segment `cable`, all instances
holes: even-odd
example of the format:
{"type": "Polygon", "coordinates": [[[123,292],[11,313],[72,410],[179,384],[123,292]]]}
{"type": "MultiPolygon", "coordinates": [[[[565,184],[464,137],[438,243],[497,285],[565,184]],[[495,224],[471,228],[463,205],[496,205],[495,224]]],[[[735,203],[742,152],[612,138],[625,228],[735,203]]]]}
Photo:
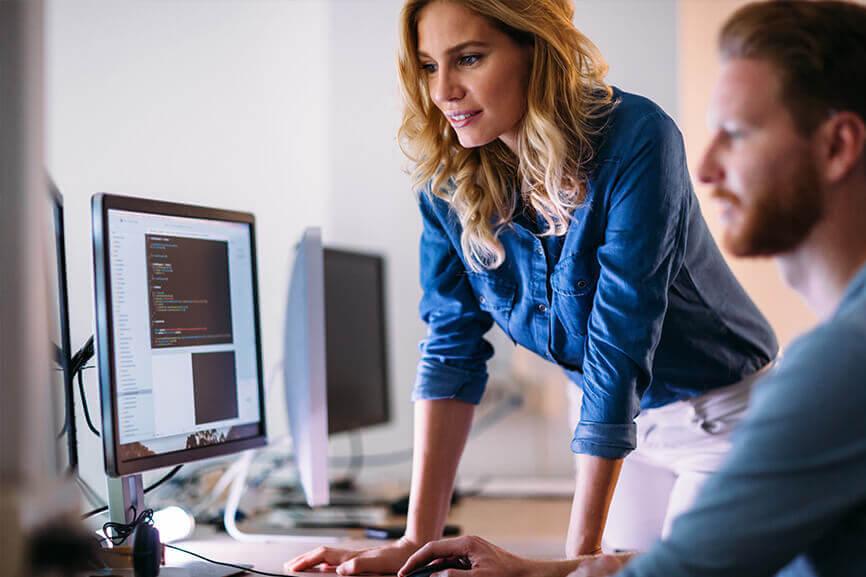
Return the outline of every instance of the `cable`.
{"type": "Polygon", "coordinates": [[[92,422],[86,398],[83,380],[83,367],[77,371],[77,376],[79,388],[79,393],[81,397],[83,410],[88,427],[97,437],[101,437],[101,435],[92,422]]]}
{"type": "Polygon", "coordinates": [[[85,343],[72,357],[69,365],[70,371],[73,375],[81,370],[81,368],[94,356],[94,339],[92,334],[85,343]]]}
{"type": "MultiPolygon", "coordinates": [[[[477,420],[473,426],[470,435],[471,439],[485,432],[523,405],[523,398],[521,394],[515,393],[504,398],[499,404],[477,420]]],[[[364,461],[367,466],[386,466],[398,464],[411,459],[413,454],[413,449],[409,448],[392,452],[369,455],[364,456],[364,461]]],[[[335,457],[330,460],[330,466],[343,466],[351,462],[353,457],[335,457]]]]}
{"type": "Polygon", "coordinates": [[[254,457],[254,450],[249,450],[244,452],[232,467],[236,467],[223,513],[223,523],[226,533],[237,541],[242,542],[311,542],[321,544],[327,542],[338,542],[340,537],[334,536],[299,534],[265,534],[245,533],[237,527],[236,520],[238,507],[245,488],[250,465],[254,457]]]}
{"type": "MultiPolygon", "coordinates": [[[[523,403],[523,396],[519,393],[515,392],[508,395],[493,408],[478,418],[470,433],[471,439],[485,432],[521,407],[523,403]]],[[[397,465],[411,460],[413,456],[413,448],[409,448],[394,451],[369,455],[361,455],[361,462],[367,467],[383,467],[397,465]]],[[[259,486],[277,469],[286,465],[294,460],[294,454],[286,454],[271,460],[267,468],[250,480],[250,486],[259,486]]],[[[351,467],[358,462],[358,457],[353,454],[347,456],[333,457],[329,458],[329,467],[351,467]]]]}
{"type": "Polygon", "coordinates": [[[250,568],[246,566],[223,562],[217,561],[204,556],[170,544],[165,543],[164,546],[166,547],[203,560],[213,564],[241,570],[253,574],[276,577],[296,577],[286,573],[274,573],[262,571],[250,568]]]}
{"type": "Polygon", "coordinates": [[[88,512],[82,515],[81,519],[84,520],[91,518],[100,514],[108,511],[108,505],[101,507],[88,512]]]}
{"type": "Polygon", "coordinates": [[[357,480],[360,476],[363,468],[364,460],[362,437],[360,432],[356,431],[350,436],[351,448],[351,456],[349,465],[347,469],[346,476],[352,481],[357,480]]]}
{"type": "Polygon", "coordinates": [[[97,507],[101,507],[105,504],[101,497],[81,476],[78,471],[73,473],[73,477],[76,483],[81,489],[83,494],[90,504],[92,506],[97,507]]]}
{"type": "Polygon", "coordinates": [[[362,437],[360,432],[356,430],[351,432],[349,436],[350,448],[349,463],[342,477],[338,478],[331,482],[331,489],[350,491],[355,490],[357,481],[360,477],[362,471],[364,460],[362,437]]]}
{"type": "MultiPolygon", "coordinates": [[[[182,465],[178,465],[171,470],[171,471],[154,483],[144,489],[143,493],[148,494],[153,491],[176,475],[179,470],[184,466],[182,465]]],[[[105,512],[109,509],[107,505],[88,512],[82,515],[81,519],[85,520],[105,512]]]]}
{"type": "MultiPolygon", "coordinates": [[[[105,539],[115,546],[120,546],[131,536],[140,525],[153,525],[153,519],[154,513],[152,509],[147,509],[138,514],[135,507],[131,507],[133,522],[129,523],[106,522],[102,528],[105,539]]],[[[200,559],[212,564],[241,570],[250,573],[272,577],[287,577],[286,573],[274,573],[257,570],[246,566],[218,561],[168,543],[162,543],[163,546],[200,559]]]]}
{"type": "Polygon", "coordinates": [[[142,493],[147,494],[155,490],[160,486],[169,480],[177,474],[184,465],[177,465],[168,473],[160,479],[148,487],[146,487],[142,493]]]}
{"type": "Polygon", "coordinates": [[[130,523],[108,522],[104,523],[102,529],[106,539],[116,546],[122,545],[126,540],[135,530],[141,524],[153,525],[153,509],[146,509],[139,514],[136,511],[136,507],[131,506],[133,521],[130,523]]]}
{"type": "Polygon", "coordinates": [[[56,439],[58,441],[63,438],[63,436],[67,433],[69,426],[68,411],[64,410],[64,420],[63,425],[59,433],[57,434],[56,439]]]}

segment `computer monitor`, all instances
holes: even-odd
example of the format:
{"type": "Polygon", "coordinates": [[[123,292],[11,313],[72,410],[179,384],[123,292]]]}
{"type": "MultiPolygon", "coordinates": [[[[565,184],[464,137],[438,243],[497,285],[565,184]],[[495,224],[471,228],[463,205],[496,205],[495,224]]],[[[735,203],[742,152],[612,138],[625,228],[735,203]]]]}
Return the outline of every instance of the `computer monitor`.
{"type": "Polygon", "coordinates": [[[331,500],[328,473],[328,439],[330,435],[388,422],[390,415],[389,407],[384,285],[384,261],[381,256],[323,247],[319,228],[308,228],[303,233],[294,254],[286,313],[284,360],[285,397],[298,474],[307,504],[312,507],[328,505],[331,500]]]}
{"type": "Polygon", "coordinates": [[[328,465],[328,411],[326,387],[325,342],[325,281],[323,249],[320,228],[310,228],[305,230],[296,248],[287,301],[284,346],[284,380],[286,404],[296,463],[307,503],[311,508],[329,504],[328,465]]]}
{"type": "Polygon", "coordinates": [[[326,248],[324,254],[328,428],[331,435],[389,422],[390,416],[388,370],[387,329],[385,310],[384,260],[381,256],[346,250],[326,248]]]}
{"type": "Polygon", "coordinates": [[[99,373],[105,470],[113,478],[263,446],[266,442],[264,391],[259,318],[254,217],[247,213],[98,193],[92,200],[97,365],[99,373]]]}
{"type": "Polygon", "coordinates": [[[55,393],[55,398],[63,401],[54,403],[58,442],[65,450],[58,447],[58,470],[75,470],[78,464],[77,451],[77,437],[74,404],[74,385],[70,371],[71,350],[68,305],[65,242],[64,210],[63,198],[52,179],[48,178],[49,200],[54,241],[52,250],[47,251],[49,283],[53,294],[51,299],[52,317],[54,328],[51,345],[53,353],[54,367],[52,383],[52,389],[55,393]],[[63,394],[58,394],[61,389],[63,394]]]}

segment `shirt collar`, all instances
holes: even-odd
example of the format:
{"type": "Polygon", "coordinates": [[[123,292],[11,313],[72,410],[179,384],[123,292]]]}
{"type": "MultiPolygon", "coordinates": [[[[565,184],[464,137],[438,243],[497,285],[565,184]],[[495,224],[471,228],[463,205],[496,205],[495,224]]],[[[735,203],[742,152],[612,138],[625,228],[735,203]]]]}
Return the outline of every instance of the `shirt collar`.
{"type": "Polygon", "coordinates": [[[834,316],[838,315],[842,311],[853,301],[857,300],[866,290],[866,264],[864,264],[856,274],[846,289],[834,316]]]}

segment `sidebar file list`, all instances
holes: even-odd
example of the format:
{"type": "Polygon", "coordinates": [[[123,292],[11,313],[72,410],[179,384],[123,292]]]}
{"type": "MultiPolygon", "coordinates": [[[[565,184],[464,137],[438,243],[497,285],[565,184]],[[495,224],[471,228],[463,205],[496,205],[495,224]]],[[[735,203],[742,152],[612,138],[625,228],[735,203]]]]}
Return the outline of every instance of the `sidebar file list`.
{"type": "MultiPolygon", "coordinates": [[[[128,261],[134,239],[121,228],[121,232],[112,233],[110,251],[112,300],[114,334],[117,407],[118,415],[119,436],[122,443],[150,437],[153,433],[153,395],[145,367],[140,366],[139,352],[136,346],[136,331],[140,334],[142,327],[136,325],[140,323],[141,308],[135,297],[143,287],[138,287],[138,292],[130,284],[140,278],[138,274],[133,274],[133,269],[128,261]]],[[[120,217],[122,222],[129,217],[120,217]]]]}

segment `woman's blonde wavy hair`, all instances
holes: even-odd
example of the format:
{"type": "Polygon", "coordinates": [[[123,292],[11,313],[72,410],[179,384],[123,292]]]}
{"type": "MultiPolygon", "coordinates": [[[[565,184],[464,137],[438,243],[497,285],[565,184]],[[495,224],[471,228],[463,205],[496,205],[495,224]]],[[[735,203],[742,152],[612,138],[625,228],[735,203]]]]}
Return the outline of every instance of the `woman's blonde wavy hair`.
{"type": "Polygon", "coordinates": [[[572,20],[574,10],[571,0],[407,0],[402,11],[398,65],[404,100],[404,112],[398,135],[402,150],[414,165],[413,178],[419,188],[431,182],[431,193],[449,202],[462,227],[461,245],[471,270],[496,269],[505,261],[505,251],[497,235],[515,217],[522,187],[524,204],[543,217],[547,224],[545,235],[565,235],[573,210],[585,200],[586,171],[593,156],[593,138],[604,127],[601,121],[613,103],[612,88],[603,81],[608,68],[596,46],[574,27],[572,20]],[[531,43],[533,51],[527,95],[527,109],[518,131],[516,155],[499,139],[478,148],[462,148],[448,122],[431,99],[417,52],[417,24],[422,8],[434,1],[453,1],[486,18],[518,43],[531,43]]]}

